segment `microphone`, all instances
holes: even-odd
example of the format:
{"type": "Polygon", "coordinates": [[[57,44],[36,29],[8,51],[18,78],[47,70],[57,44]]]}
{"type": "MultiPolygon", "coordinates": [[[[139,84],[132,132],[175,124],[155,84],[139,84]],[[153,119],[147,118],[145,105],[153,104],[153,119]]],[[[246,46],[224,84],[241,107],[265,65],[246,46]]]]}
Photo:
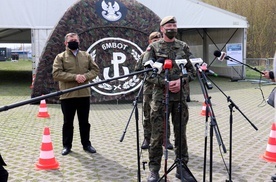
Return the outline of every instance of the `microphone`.
{"type": "Polygon", "coordinates": [[[207,68],[207,63],[203,63],[200,67],[201,70],[207,72],[205,73],[209,73],[214,76],[218,76],[218,74],[217,74],[213,71],[207,68]]]}
{"type": "Polygon", "coordinates": [[[168,59],[166,59],[164,63],[163,69],[164,67],[165,71],[165,83],[168,83],[169,81],[168,77],[169,71],[172,67],[172,60],[168,59]]]}
{"type": "Polygon", "coordinates": [[[153,71],[152,76],[155,77],[156,75],[161,73],[163,64],[165,59],[163,58],[159,58],[156,62],[154,58],[151,58],[151,59],[145,62],[144,64],[144,68],[153,68],[153,71]]]}
{"type": "Polygon", "coordinates": [[[152,68],[154,63],[154,61],[153,60],[155,59],[152,59],[147,61],[144,63],[144,68],[152,68]]]}
{"type": "Polygon", "coordinates": [[[196,69],[203,63],[203,60],[200,58],[190,58],[190,60],[195,70],[196,69]]]}
{"type": "Polygon", "coordinates": [[[164,63],[164,64],[163,68],[166,69],[171,69],[172,67],[172,60],[168,59],[166,59],[164,63]]]}
{"type": "Polygon", "coordinates": [[[160,74],[161,73],[163,64],[158,62],[155,62],[152,67],[153,67],[153,70],[154,74],[160,74]]]}
{"type": "Polygon", "coordinates": [[[165,60],[165,58],[158,58],[153,64],[152,66],[153,70],[153,76],[156,76],[156,74],[160,74],[162,70],[163,65],[165,60]]]}
{"type": "MultiPolygon", "coordinates": [[[[204,79],[204,82],[207,88],[208,89],[212,89],[213,87],[211,83],[207,78],[206,75],[202,74],[202,78],[204,79]]],[[[208,70],[207,67],[207,63],[203,63],[202,66],[199,66],[197,63],[196,66],[198,68],[199,72],[203,73],[204,70],[206,72],[208,70]]]]}
{"type": "Polygon", "coordinates": [[[215,50],[214,52],[214,56],[216,56],[217,57],[219,61],[223,61],[224,59],[228,60],[229,58],[225,52],[220,52],[222,51],[215,50]]]}
{"type": "Polygon", "coordinates": [[[186,69],[185,66],[187,64],[187,60],[185,59],[181,59],[181,56],[179,60],[179,58],[178,55],[175,60],[176,62],[176,63],[181,70],[183,75],[183,76],[187,76],[188,74],[186,69]]]}

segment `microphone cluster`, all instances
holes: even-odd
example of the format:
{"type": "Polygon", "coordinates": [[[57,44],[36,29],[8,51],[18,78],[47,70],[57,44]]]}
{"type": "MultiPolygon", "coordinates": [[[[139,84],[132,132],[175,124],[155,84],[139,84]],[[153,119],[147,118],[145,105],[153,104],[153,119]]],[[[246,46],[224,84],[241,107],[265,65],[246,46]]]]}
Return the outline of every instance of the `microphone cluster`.
{"type": "MultiPolygon", "coordinates": [[[[153,68],[153,76],[155,76],[158,74],[160,74],[163,69],[171,69],[173,65],[172,62],[172,60],[163,58],[160,58],[155,61],[153,58],[144,63],[144,67],[147,68],[153,68]]],[[[215,72],[207,68],[207,64],[203,62],[204,61],[200,58],[190,58],[190,60],[194,68],[199,70],[201,72],[203,71],[212,75],[217,76],[218,76],[215,72]]],[[[187,71],[185,67],[188,61],[185,59],[180,59],[177,57],[175,61],[179,68],[181,69],[183,76],[187,76],[188,75],[187,71]]]]}
{"type": "MultiPolygon", "coordinates": [[[[154,75],[159,74],[161,73],[162,69],[171,69],[172,67],[172,61],[168,59],[162,58],[157,59],[159,60],[152,59],[146,62],[144,65],[145,68],[153,68],[153,73],[154,75]]],[[[211,70],[208,69],[206,63],[203,63],[203,60],[200,58],[190,58],[190,60],[194,68],[199,70],[200,72],[204,71],[211,74],[215,76],[219,76],[216,73],[211,70]]],[[[176,57],[175,61],[179,68],[181,69],[183,76],[187,76],[188,74],[186,68],[187,60],[182,58],[183,57],[176,57]]],[[[230,58],[226,53],[218,50],[215,50],[214,52],[214,56],[220,61],[227,60],[231,59],[230,58]]]]}

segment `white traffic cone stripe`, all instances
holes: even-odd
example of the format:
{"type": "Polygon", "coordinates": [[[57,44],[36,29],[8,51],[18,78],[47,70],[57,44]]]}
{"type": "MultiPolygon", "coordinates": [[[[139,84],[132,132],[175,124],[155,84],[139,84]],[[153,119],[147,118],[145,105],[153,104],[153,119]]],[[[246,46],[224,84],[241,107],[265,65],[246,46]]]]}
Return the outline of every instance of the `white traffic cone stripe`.
{"type": "Polygon", "coordinates": [[[50,135],[43,135],[42,142],[43,143],[51,143],[51,139],[50,135]]]}
{"type": "Polygon", "coordinates": [[[276,138],[276,131],[275,130],[271,130],[270,133],[270,138],[276,138]]]}
{"type": "Polygon", "coordinates": [[[55,158],[54,155],[54,154],[53,150],[49,151],[41,151],[40,154],[40,159],[50,159],[55,158]]]}
{"type": "Polygon", "coordinates": [[[276,146],[274,145],[267,144],[266,151],[273,153],[275,153],[276,149],[276,146]]]}
{"type": "Polygon", "coordinates": [[[47,112],[47,108],[41,108],[40,106],[39,111],[40,112],[47,112]]]}

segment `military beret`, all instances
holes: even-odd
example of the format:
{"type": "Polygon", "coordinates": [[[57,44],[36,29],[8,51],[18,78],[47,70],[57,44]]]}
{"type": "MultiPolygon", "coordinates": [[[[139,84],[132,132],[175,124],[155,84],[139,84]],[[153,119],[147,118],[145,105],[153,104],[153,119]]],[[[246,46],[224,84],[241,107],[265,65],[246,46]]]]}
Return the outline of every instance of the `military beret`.
{"type": "Polygon", "coordinates": [[[173,16],[167,16],[163,18],[160,23],[160,26],[162,26],[168,23],[176,23],[177,22],[175,17],[173,16]]]}
{"type": "Polygon", "coordinates": [[[149,36],[149,40],[151,40],[157,38],[161,38],[161,33],[159,32],[152,32],[149,36]]]}

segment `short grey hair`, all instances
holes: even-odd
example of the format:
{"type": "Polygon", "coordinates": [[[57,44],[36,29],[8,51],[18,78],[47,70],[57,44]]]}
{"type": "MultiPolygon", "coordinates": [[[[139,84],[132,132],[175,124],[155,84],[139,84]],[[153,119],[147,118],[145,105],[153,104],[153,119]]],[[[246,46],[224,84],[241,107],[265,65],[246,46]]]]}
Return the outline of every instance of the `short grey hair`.
{"type": "Polygon", "coordinates": [[[68,37],[77,36],[79,38],[78,34],[76,33],[70,33],[66,34],[64,38],[65,42],[66,42],[68,37]]]}

